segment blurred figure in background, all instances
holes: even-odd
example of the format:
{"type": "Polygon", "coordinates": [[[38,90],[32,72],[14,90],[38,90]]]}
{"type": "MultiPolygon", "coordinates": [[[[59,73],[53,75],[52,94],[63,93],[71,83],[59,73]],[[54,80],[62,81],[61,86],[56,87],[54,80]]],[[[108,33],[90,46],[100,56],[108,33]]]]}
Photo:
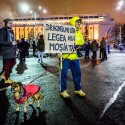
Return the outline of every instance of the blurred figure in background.
{"type": "Polygon", "coordinates": [[[121,45],[120,43],[119,47],[120,53],[123,53],[124,48],[122,43],[121,45]]]}
{"type": "Polygon", "coordinates": [[[96,40],[93,40],[91,44],[91,49],[93,54],[92,57],[92,61],[94,61],[95,62],[97,58],[97,56],[98,46],[99,46],[96,40]]]}
{"type": "Polygon", "coordinates": [[[107,47],[108,53],[109,55],[111,53],[110,49],[110,45],[108,43],[107,47]]]}
{"type": "Polygon", "coordinates": [[[89,55],[91,48],[91,46],[89,40],[86,44],[85,51],[85,59],[90,59],[89,55]]]}
{"type": "Polygon", "coordinates": [[[27,44],[24,38],[22,38],[21,41],[18,42],[17,46],[19,50],[19,56],[20,62],[21,64],[24,60],[25,61],[26,54],[27,48],[27,44]]]}
{"type": "Polygon", "coordinates": [[[25,47],[26,51],[25,49],[26,53],[26,57],[29,57],[29,51],[30,45],[29,41],[25,40],[26,48],[25,47]]]}
{"type": "Polygon", "coordinates": [[[33,52],[33,56],[35,56],[36,50],[37,49],[36,42],[34,39],[32,44],[33,52]]]}
{"type": "Polygon", "coordinates": [[[105,38],[102,38],[102,39],[100,43],[100,47],[102,51],[102,56],[101,61],[107,60],[106,45],[106,41],[105,38]]]}
{"type": "Polygon", "coordinates": [[[40,39],[38,39],[37,47],[38,51],[38,61],[39,63],[43,63],[43,58],[45,47],[44,38],[43,40],[43,35],[40,35],[40,39]]]}

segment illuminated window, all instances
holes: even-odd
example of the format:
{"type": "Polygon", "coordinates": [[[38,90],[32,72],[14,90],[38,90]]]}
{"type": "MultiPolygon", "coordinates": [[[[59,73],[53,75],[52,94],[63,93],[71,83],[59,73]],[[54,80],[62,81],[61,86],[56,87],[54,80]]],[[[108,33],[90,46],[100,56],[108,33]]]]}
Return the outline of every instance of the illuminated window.
{"type": "Polygon", "coordinates": [[[93,38],[93,25],[89,25],[89,33],[88,31],[89,35],[89,39],[92,40],[93,38]]]}
{"type": "Polygon", "coordinates": [[[99,26],[98,25],[94,25],[94,39],[96,39],[97,40],[99,36],[99,31],[98,33],[99,29],[99,26]]]}
{"type": "Polygon", "coordinates": [[[15,35],[17,41],[18,39],[19,41],[19,27],[16,27],[16,34],[15,32],[16,36],[15,35]]]}

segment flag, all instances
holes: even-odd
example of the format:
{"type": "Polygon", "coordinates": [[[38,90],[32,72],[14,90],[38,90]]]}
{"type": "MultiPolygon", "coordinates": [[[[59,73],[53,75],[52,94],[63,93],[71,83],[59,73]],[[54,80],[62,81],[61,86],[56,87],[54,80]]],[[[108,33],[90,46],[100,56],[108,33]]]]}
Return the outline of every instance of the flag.
{"type": "Polygon", "coordinates": [[[108,34],[110,31],[111,27],[110,27],[107,32],[106,32],[104,37],[106,41],[108,38],[108,34]]]}

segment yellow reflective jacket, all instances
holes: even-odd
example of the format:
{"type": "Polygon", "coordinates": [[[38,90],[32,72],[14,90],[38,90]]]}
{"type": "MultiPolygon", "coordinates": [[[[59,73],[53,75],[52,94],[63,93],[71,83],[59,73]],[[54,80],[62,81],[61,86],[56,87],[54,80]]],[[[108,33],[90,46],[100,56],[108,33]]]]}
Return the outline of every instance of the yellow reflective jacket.
{"type": "MultiPolygon", "coordinates": [[[[80,29],[76,29],[75,39],[76,41],[75,40],[75,45],[83,45],[85,43],[84,40],[82,33],[78,30],[80,29]]],[[[65,58],[72,60],[78,59],[78,57],[77,53],[71,53],[73,54],[67,53],[69,54],[63,54],[62,57],[65,58]]],[[[70,20],[70,24],[73,26],[75,26],[76,21],[80,19],[79,17],[74,17],[70,20]]]]}

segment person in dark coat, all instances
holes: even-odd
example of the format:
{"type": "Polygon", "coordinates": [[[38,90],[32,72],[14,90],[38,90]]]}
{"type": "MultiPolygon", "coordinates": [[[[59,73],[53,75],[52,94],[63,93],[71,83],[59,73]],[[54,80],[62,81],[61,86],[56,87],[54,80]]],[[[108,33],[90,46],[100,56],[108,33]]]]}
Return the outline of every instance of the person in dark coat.
{"type": "Polygon", "coordinates": [[[99,58],[102,58],[102,49],[100,45],[99,47],[100,49],[99,54],[99,58]]]}
{"type": "Polygon", "coordinates": [[[30,45],[29,41],[25,40],[26,48],[25,52],[26,50],[26,57],[29,57],[29,51],[30,45]]]}
{"type": "Polygon", "coordinates": [[[98,48],[98,44],[96,40],[93,40],[91,44],[91,49],[93,53],[92,57],[92,61],[96,61],[98,48]]]}
{"type": "Polygon", "coordinates": [[[24,60],[25,62],[26,53],[27,47],[27,43],[26,43],[24,38],[22,38],[20,42],[19,41],[17,45],[19,50],[19,56],[20,54],[19,58],[20,56],[20,62],[21,64],[24,60]]]}
{"type": "Polygon", "coordinates": [[[3,20],[5,25],[5,27],[3,27],[0,31],[0,44],[2,47],[3,64],[5,66],[3,66],[4,68],[4,74],[2,74],[1,78],[5,80],[5,83],[11,83],[14,81],[10,79],[10,75],[12,71],[13,66],[16,64],[16,48],[17,42],[15,40],[14,31],[13,33],[12,26],[12,20],[8,18],[3,20]]]}
{"type": "Polygon", "coordinates": [[[38,54],[38,61],[39,63],[43,63],[43,57],[44,53],[45,45],[43,37],[43,35],[40,35],[40,39],[39,39],[37,44],[38,54]]]}
{"type": "Polygon", "coordinates": [[[35,54],[37,47],[34,39],[32,44],[33,52],[33,56],[35,56],[35,54]]]}
{"type": "Polygon", "coordinates": [[[89,59],[90,58],[89,55],[91,49],[90,42],[88,42],[86,43],[85,52],[85,59],[89,59]]]}
{"type": "Polygon", "coordinates": [[[105,37],[104,39],[103,37],[100,43],[100,48],[102,51],[102,56],[101,61],[106,60],[107,60],[106,45],[105,37]]]}

